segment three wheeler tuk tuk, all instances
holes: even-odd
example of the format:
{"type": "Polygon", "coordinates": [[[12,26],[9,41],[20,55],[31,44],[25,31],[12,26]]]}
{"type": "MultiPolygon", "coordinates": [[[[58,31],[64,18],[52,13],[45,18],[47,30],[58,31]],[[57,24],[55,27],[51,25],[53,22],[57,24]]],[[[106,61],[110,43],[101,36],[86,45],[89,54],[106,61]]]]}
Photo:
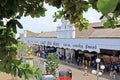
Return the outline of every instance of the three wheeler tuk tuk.
{"type": "Polygon", "coordinates": [[[68,70],[59,71],[59,75],[58,80],[72,80],[72,71],[70,69],[66,69],[68,70]]]}

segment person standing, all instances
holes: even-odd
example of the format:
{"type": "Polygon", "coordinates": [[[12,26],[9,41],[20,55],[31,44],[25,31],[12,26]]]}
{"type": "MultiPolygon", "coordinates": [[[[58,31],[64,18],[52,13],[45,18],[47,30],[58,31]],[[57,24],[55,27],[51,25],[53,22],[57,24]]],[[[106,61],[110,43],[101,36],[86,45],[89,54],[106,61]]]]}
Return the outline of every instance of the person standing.
{"type": "Polygon", "coordinates": [[[116,80],[117,76],[117,73],[115,69],[111,68],[110,71],[110,80],[116,80]]]}
{"type": "Polygon", "coordinates": [[[77,60],[77,65],[79,66],[80,61],[80,57],[78,57],[77,60]]]}
{"type": "Polygon", "coordinates": [[[84,74],[82,75],[87,76],[88,76],[88,67],[86,65],[84,68],[84,74]]]}

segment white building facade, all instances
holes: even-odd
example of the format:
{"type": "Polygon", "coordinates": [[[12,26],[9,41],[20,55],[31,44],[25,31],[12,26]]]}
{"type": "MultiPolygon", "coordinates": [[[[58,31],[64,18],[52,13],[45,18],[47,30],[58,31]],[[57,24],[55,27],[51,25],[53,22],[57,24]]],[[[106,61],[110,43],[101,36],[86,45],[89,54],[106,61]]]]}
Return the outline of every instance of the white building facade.
{"type": "MultiPolygon", "coordinates": [[[[36,44],[44,47],[47,46],[57,48],[56,51],[60,52],[62,54],[67,57],[69,55],[70,60],[72,60],[72,57],[75,56],[76,56],[75,60],[77,60],[81,55],[82,57],[80,58],[86,57],[86,52],[88,57],[94,56],[93,53],[91,56],[91,53],[95,52],[95,56],[97,54],[98,55],[102,53],[103,57],[107,55],[110,55],[106,57],[109,58],[107,62],[110,62],[110,58],[112,62],[112,60],[111,55],[112,57],[114,56],[116,60],[113,61],[118,61],[118,57],[120,60],[120,33],[119,35],[120,29],[120,25],[118,25],[118,28],[112,29],[110,28],[106,29],[102,27],[104,26],[100,24],[100,26],[98,23],[92,24],[88,30],[84,30],[79,32],[80,35],[76,34],[76,30],[73,25],[71,25],[68,21],[63,18],[61,21],[62,23],[61,25],[57,27],[56,33],[56,37],[22,37],[21,40],[22,41],[30,45],[36,44]],[[81,36],[77,38],[76,39],[76,35],[81,36]],[[117,58],[115,57],[116,55],[117,57],[117,58]],[[79,52],[79,56],[78,54],[79,52]],[[87,37],[84,37],[85,36],[87,37]]],[[[51,33],[47,34],[50,35],[50,34],[51,33]]]]}
{"type": "Polygon", "coordinates": [[[68,21],[63,18],[62,18],[61,22],[62,24],[61,25],[57,27],[57,38],[75,38],[75,29],[73,25],[68,22],[68,21]]]}

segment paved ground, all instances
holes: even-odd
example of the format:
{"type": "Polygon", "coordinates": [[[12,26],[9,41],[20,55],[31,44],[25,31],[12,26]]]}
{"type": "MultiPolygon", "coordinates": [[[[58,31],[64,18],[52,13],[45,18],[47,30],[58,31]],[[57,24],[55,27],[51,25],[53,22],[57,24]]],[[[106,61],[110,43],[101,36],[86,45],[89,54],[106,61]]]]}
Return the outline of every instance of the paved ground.
{"type": "MultiPolygon", "coordinates": [[[[92,74],[91,73],[92,68],[89,68],[89,71],[88,76],[84,76],[83,74],[83,70],[82,66],[81,68],[78,66],[70,63],[62,62],[62,63],[59,68],[59,70],[71,69],[72,71],[72,76],[73,76],[72,80],[96,80],[96,76],[92,74]]],[[[0,80],[13,80],[11,79],[12,77],[10,75],[0,72],[0,80]]],[[[103,73],[103,75],[98,79],[101,80],[108,80],[109,78],[109,72],[105,72],[107,73],[103,73]]],[[[117,80],[120,80],[120,74],[118,74],[119,76],[117,80]]],[[[17,80],[23,80],[21,79],[14,79],[17,80]]]]}
{"type": "MultiPolygon", "coordinates": [[[[96,80],[96,76],[92,74],[88,73],[88,76],[84,76],[83,73],[85,73],[81,70],[74,67],[72,67],[65,65],[60,65],[59,70],[71,69],[72,71],[73,76],[72,80],[96,80]]],[[[108,80],[108,79],[101,77],[100,76],[99,80],[108,80]]]]}
{"type": "MultiPolygon", "coordinates": [[[[61,64],[59,69],[61,70],[70,68],[68,69],[72,69],[73,75],[73,79],[71,80],[96,80],[96,76],[91,73],[91,71],[94,69],[90,68],[89,67],[88,73],[89,71],[89,75],[87,76],[83,76],[83,68],[74,64],[65,62],[62,62],[62,66],[61,64]]],[[[103,73],[103,74],[100,78],[99,80],[109,80],[110,76],[109,78],[109,72],[107,72],[103,73]]],[[[120,80],[120,73],[118,73],[117,77],[118,78],[114,80],[120,80]]]]}
{"type": "Polygon", "coordinates": [[[1,72],[0,73],[0,80],[22,80],[24,79],[16,78],[13,79],[11,75],[1,72]]]}

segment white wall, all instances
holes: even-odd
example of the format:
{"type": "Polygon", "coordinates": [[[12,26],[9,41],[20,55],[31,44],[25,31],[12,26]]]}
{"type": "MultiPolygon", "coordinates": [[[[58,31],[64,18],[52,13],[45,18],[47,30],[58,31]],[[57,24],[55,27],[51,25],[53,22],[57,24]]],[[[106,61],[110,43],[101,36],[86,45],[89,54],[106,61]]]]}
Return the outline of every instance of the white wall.
{"type": "Polygon", "coordinates": [[[75,38],[75,30],[74,26],[69,23],[68,21],[63,18],[61,21],[62,25],[61,23],[61,26],[58,26],[57,29],[57,38],[75,38]]]}

